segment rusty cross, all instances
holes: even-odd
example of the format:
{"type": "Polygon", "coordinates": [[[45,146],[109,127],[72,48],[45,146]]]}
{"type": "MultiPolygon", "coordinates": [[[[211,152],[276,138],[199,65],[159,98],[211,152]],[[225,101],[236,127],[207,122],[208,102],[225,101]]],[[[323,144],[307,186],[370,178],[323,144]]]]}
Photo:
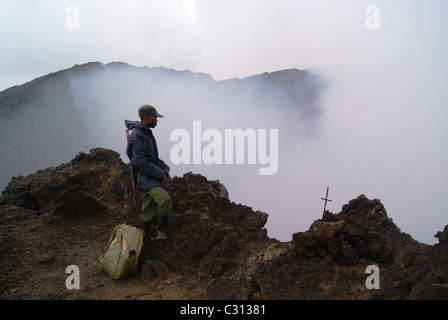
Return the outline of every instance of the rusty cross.
{"type": "Polygon", "coordinates": [[[325,201],[324,209],[323,214],[325,214],[327,201],[332,202],[332,200],[328,199],[329,186],[328,188],[327,186],[326,197],[324,198],[320,198],[325,201]]]}

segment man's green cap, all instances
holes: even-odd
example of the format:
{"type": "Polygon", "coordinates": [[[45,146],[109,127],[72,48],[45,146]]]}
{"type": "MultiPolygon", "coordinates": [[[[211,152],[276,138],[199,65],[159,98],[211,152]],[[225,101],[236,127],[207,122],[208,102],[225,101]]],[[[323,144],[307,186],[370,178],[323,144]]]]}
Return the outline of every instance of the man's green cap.
{"type": "Polygon", "coordinates": [[[144,118],[146,116],[165,117],[163,115],[159,114],[155,108],[153,106],[149,105],[143,105],[138,109],[138,113],[140,118],[144,118]]]}

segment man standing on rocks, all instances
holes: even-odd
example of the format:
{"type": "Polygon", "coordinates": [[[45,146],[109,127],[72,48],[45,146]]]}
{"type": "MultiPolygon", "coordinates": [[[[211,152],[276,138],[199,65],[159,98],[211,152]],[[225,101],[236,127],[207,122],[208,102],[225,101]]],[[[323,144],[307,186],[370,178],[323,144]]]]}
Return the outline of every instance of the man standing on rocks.
{"type": "Polygon", "coordinates": [[[129,130],[133,130],[130,135],[127,146],[126,152],[130,160],[134,175],[134,180],[136,184],[136,190],[141,192],[142,208],[139,217],[139,228],[144,230],[143,242],[147,244],[150,240],[150,234],[151,223],[157,215],[158,217],[158,235],[156,240],[166,240],[166,230],[168,221],[168,217],[172,211],[172,205],[171,198],[162,185],[169,177],[169,167],[163,161],[159,159],[157,144],[151,129],[156,127],[158,118],[164,117],[152,106],[148,105],[144,105],[138,109],[138,112],[141,122],[125,120],[125,125],[129,130]]]}

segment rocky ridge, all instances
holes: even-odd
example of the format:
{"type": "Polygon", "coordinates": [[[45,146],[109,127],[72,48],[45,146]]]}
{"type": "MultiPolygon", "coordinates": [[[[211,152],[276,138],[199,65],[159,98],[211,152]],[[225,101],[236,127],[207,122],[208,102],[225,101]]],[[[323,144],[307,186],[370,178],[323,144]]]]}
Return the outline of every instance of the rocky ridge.
{"type": "Polygon", "coordinates": [[[174,207],[170,221],[167,241],[154,242],[143,247],[139,260],[140,274],[122,282],[114,280],[95,264],[114,227],[120,223],[137,224],[138,209],[135,205],[129,176],[130,170],[115,151],[98,148],[87,153],[80,153],[70,162],[25,176],[13,177],[0,198],[0,299],[256,299],[448,299],[448,226],[436,235],[440,243],[431,246],[417,242],[410,235],[403,233],[388,216],[384,207],[378,199],[371,200],[362,195],[348,202],[338,214],[327,212],[313,223],[307,231],[295,233],[289,243],[267,237],[265,226],[268,214],[231,201],[225,187],[218,181],[210,181],[200,175],[188,173],[181,177],[175,177],[166,183],[165,187],[172,197],[174,207]],[[64,272],[69,265],[78,265],[80,272],[80,289],[68,290],[64,283],[69,275],[64,272]],[[368,289],[366,267],[376,265],[380,272],[380,289],[368,289]]]}

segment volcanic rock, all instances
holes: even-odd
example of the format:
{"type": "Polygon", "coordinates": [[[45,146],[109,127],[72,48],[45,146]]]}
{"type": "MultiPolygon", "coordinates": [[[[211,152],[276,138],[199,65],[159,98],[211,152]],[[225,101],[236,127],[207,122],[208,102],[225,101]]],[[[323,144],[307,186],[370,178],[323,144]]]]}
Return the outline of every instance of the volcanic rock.
{"type": "Polygon", "coordinates": [[[448,299],[448,226],[436,234],[440,242],[432,246],[420,243],[401,231],[389,217],[381,201],[361,195],[345,204],[339,214],[325,212],[322,218],[313,222],[308,230],[295,233],[289,243],[267,237],[266,225],[268,214],[231,201],[225,187],[218,181],[210,181],[198,174],[187,173],[180,177],[174,177],[163,185],[173,200],[173,214],[169,217],[168,239],[164,241],[155,241],[143,246],[139,259],[139,274],[125,281],[115,281],[95,264],[116,225],[123,223],[134,225],[138,224],[139,202],[135,201],[130,179],[130,167],[122,161],[116,151],[98,148],[87,153],[79,153],[72,161],[25,176],[13,177],[0,198],[0,298],[5,299],[448,299]],[[64,285],[68,275],[64,272],[69,265],[79,266],[81,281],[80,289],[70,290],[64,285]],[[366,268],[373,265],[379,269],[379,289],[368,289],[366,268]]]}

